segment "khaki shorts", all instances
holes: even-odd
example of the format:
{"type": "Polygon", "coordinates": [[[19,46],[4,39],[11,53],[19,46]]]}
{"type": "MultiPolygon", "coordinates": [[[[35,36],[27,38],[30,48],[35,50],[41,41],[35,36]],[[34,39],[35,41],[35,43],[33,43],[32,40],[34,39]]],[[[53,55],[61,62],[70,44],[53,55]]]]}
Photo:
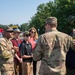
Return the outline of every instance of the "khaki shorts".
{"type": "Polygon", "coordinates": [[[34,65],[30,62],[23,62],[22,65],[22,75],[30,75],[33,69],[33,66],[31,65],[34,65]]]}

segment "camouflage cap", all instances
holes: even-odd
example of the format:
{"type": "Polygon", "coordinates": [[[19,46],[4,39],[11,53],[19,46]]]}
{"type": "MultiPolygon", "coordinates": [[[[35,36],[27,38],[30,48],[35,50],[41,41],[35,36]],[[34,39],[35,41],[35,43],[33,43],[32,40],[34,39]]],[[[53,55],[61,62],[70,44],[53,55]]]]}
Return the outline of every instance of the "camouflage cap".
{"type": "Polygon", "coordinates": [[[48,17],[46,20],[45,24],[53,25],[57,25],[57,18],[55,17],[48,17]]]}
{"type": "Polygon", "coordinates": [[[3,29],[5,30],[3,31],[10,32],[14,32],[14,31],[11,27],[7,26],[6,25],[3,29]]]}
{"type": "Polygon", "coordinates": [[[30,35],[29,31],[25,31],[23,34],[23,36],[29,36],[30,35]]]}

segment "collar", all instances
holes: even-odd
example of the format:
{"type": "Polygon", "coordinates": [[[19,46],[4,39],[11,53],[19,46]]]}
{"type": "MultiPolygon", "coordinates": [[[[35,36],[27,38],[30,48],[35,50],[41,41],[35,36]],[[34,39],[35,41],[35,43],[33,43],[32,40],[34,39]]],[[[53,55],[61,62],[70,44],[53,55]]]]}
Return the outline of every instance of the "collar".
{"type": "Polygon", "coordinates": [[[59,31],[55,28],[52,28],[52,29],[47,32],[57,31],[59,31]]]}

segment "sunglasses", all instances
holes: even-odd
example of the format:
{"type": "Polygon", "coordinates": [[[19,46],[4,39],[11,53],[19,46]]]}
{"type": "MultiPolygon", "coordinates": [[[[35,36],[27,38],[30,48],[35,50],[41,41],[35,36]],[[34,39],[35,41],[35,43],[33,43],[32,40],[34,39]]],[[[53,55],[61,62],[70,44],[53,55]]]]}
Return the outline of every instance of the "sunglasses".
{"type": "Polygon", "coordinates": [[[31,31],[31,33],[36,33],[33,31],[31,31]]]}
{"type": "Polygon", "coordinates": [[[11,33],[14,31],[5,31],[11,33]]]}
{"type": "Polygon", "coordinates": [[[29,35],[26,35],[26,37],[29,37],[29,35]]]}

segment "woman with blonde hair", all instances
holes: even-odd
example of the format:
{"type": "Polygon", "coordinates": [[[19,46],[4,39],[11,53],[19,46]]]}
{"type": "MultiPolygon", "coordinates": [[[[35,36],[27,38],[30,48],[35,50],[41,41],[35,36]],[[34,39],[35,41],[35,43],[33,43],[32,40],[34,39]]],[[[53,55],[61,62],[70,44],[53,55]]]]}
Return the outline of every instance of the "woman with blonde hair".
{"type": "Polygon", "coordinates": [[[37,30],[33,27],[32,26],[29,30],[29,32],[33,32],[34,30],[34,34],[35,33],[33,37],[35,41],[37,38],[38,40],[38,35],[37,30]]]}
{"type": "MultiPolygon", "coordinates": [[[[32,49],[33,51],[36,44],[38,38],[38,34],[36,29],[33,27],[32,26],[29,30],[30,34],[29,41],[30,42],[32,46],[32,49]]],[[[33,60],[33,75],[36,75],[36,66],[37,62],[33,60]]]]}
{"type": "Polygon", "coordinates": [[[33,27],[32,26],[29,30],[30,34],[29,41],[32,45],[32,46],[33,51],[36,44],[37,38],[38,40],[38,35],[37,30],[33,27]]]}

